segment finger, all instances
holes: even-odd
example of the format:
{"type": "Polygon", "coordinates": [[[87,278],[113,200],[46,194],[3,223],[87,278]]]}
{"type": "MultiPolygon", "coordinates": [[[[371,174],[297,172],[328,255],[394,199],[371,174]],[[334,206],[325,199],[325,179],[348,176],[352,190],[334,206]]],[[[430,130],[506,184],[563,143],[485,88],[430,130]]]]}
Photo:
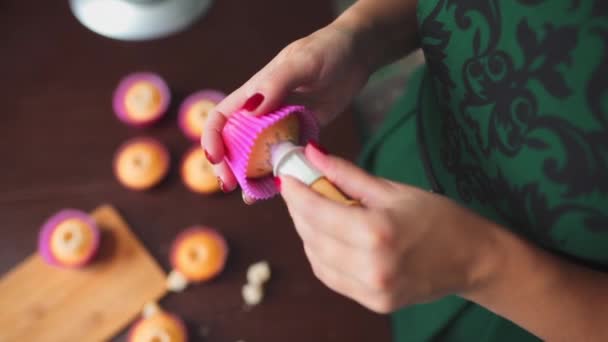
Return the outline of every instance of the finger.
{"type": "Polygon", "coordinates": [[[217,164],[223,160],[225,153],[223,141],[221,133],[227,121],[227,116],[215,108],[210,114],[206,122],[205,128],[201,138],[201,144],[205,152],[207,159],[213,164],[217,164]]]}
{"type": "Polygon", "coordinates": [[[224,159],[225,155],[225,151],[222,133],[224,126],[231,115],[241,109],[242,106],[246,100],[246,96],[243,87],[238,88],[240,89],[235,90],[214,107],[209,116],[205,126],[201,141],[206,152],[209,160],[214,164],[224,159]]]}
{"type": "Polygon", "coordinates": [[[288,209],[301,237],[305,235],[325,235],[344,244],[368,249],[374,245],[376,236],[364,225],[364,219],[365,209],[358,207],[347,206],[334,202],[318,194],[299,181],[289,176],[281,176],[281,193],[287,205],[288,209]],[[299,225],[297,221],[305,223],[299,225]]]}
{"type": "Polygon", "coordinates": [[[351,163],[343,159],[328,155],[309,143],[305,149],[306,158],[325,175],[330,181],[351,198],[359,200],[367,207],[375,207],[383,205],[388,193],[393,189],[391,183],[370,175],[363,170],[351,163]]]}
{"type": "MultiPolygon", "coordinates": [[[[385,279],[378,279],[377,275],[384,266],[382,261],[369,251],[341,243],[335,240],[319,234],[314,234],[310,235],[307,231],[302,238],[309,251],[317,260],[336,272],[357,282],[369,292],[380,292],[383,288],[379,281],[385,282],[385,279]]],[[[390,279],[386,279],[387,284],[390,279]]]]}
{"type": "Polygon", "coordinates": [[[254,84],[259,75],[265,73],[266,66],[240,87],[231,93],[216,105],[209,115],[202,135],[201,142],[209,160],[214,164],[220,162],[225,157],[225,150],[221,133],[229,117],[236,112],[240,110],[246,102],[248,97],[246,89],[251,88],[251,84],[254,84]]]}
{"type": "Polygon", "coordinates": [[[208,119],[202,138],[202,143],[209,160],[213,163],[217,163],[225,157],[225,150],[221,134],[228,118],[234,113],[243,109],[254,115],[266,114],[280,106],[286,96],[295,88],[312,77],[306,66],[311,63],[304,63],[299,67],[289,62],[279,62],[279,58],[275,57],[271,62],[259,71],[244,84],[217,104],[208,119]]]}
{"type": "Polygon", "coordinates": [[[304,249],[314,274],[319,280],[329,288],[334,291],[360,303],[361,305],[370,306],[379,301],[382,295],[368,291],[365,287],[355,280],[345,277],[339,272],[329,267],[319,260],[309,248],[305,244],[304,249]]]}
{"type": "Polygon", "coordinates": [[[255,204],[257,201],[254,199],[250,197],[243,191],[242,192],[242,199],[245,204],[250,205],[255,204]]]}
{"type": "Polygon", "coordinates": [[[220,187],[223,192],[230,192],[234,190],[238,185],[238,184],[234,175],[225,161],[221,161],[219,164],[213,165],[213,169],[220,183],[220,187]]]}
{"type": "Polygon", "coordinates": [[[251,83],[246,86],[246,91],[250,99],[259,94],[263,98],[255,108],[248,108],[246,109],[254,115],[260,115],[265,114],[274,110],[283,104],[286,98],[297,88],[309,82],[315,78],[318,73],[319,66],[310,59],[298,54],[293,54],[288,57],[277,56],[251,83]]]}
{"type": "Polygon", "coordinates": [[[305,253],[316,277],[331,289],[337,292],[356,300],[364,298],[367,292],[362,285],[344,276],[319,260],[318,258],[306,243],[304,246],[305,253]]]}

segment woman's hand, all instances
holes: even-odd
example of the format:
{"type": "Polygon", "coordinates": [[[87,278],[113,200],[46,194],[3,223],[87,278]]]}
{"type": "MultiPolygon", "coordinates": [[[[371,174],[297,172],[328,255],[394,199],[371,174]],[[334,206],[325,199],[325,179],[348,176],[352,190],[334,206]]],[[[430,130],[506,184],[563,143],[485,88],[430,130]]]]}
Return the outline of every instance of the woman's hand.
{"type": "Polygon", "coordinates": [[[334,24],[320,30],[287,46],[268,64],[243,85],[218,104],[210,115],[201,140],[209,160],[215,165],[216,173],[225,192],[234,190],[237,185],[235,178],[224,161],[224,148],[221,132],[229,115],[241,109],[245,109],[253,115],[259,115],[270,112],[284,103],[305,105],[315,113],[322,124],[329,122],[349,104],[354,96],[364,85],[370,72],[357,55],[355,47],[357,36],[346,27],[334,24]]]}
{"type": "Polygon", "coordinates": [[[312,163],[349,196],[362,201],[362,207],[349,207],[325,199],[291,177],[281,177],[281,191],[297,230],[304,243],[305,252],[317,277],[333,290],[353,299],[376,312],[387,313],[406,305],[429,301],[445,295],[468,292],[480,287],[490,280],[498,262],[498,245],[495,238],[499,230],[492,223],[461,207],[446,198],[420,189],[371,176],[348,162],[324,154],[310,144],[306,148],[306,155],[312,163]]]}
{"type": "Polygon", "coordinates": [[[454,293],[474,302],[528,330],[543,340],[556,341],[608,341],[606,318],[608,314],[608,274],[566,260],[535,246],[446,198],[420,189],[374,177],[345,161],[324,154],[309,144],[305,149],[308,159],[350,197],[361,200],[362,207],[346,206],[326,199],[293,178],[281,177],[281,190],[315,275],[330,288],[379,313],[388,313],[408,305],[425,302],[454,293]]]}

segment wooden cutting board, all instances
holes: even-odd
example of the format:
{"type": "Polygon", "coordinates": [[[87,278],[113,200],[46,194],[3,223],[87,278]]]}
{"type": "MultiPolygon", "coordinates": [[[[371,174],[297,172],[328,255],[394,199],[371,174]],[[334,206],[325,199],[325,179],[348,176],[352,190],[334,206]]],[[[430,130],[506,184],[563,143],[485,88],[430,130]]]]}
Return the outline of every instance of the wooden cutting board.
{"type": "Polygon", "coordinates": [[[30,256],[0,279],[0,342],[16,341],[21,342],[91,342],[108,340],[139,315],[144,304],[161,298],[166,292],[165,280],[166,274],[149,254],[114,208],[107,204],[94,210],[92,214],[102,230],[102,241],[99,255],[94,263],[82,270],[67,270],[47,265],[37,253],[30,256]]]}

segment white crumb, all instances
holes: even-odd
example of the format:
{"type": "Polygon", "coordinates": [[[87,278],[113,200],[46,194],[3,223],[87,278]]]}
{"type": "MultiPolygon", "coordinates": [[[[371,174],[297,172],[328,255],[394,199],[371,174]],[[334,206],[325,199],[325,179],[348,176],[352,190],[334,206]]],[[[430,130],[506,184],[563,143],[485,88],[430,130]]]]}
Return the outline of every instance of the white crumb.
{"type": "Polygon", "coordinates": [[[249,266],[247,273],[247,279],[248,283],[260,286],[269,280],[271,276],[271,272],[269,264],[267,261],[260,261],[249,266]]]}
{"type": "Polygon", "coordinates": [[[179,271],[175,270],[171,271],[167,278],[167,282],[166,283],[167,287],[170,291],[177,292],[181,292],[187,287],[188,283],[188,282],[184,275],[182,275],[179,271]]]}
{"type": "Polygon", "coordinates": [[[151,317],[153,315],[157,313],[161,310],[159,306],[156,302],[149,302],[144,305],[142,312],[142,316],[145,318],[151,317]]]}
{"type": "Polygon", "coordinates": [[[252,306],[259,304],[262,301],[264,293],[263,294],[263,289],[261,286],[253,284],[245,284],[242,289],[242,295],[244,300],[247,305],[252,306]]]}

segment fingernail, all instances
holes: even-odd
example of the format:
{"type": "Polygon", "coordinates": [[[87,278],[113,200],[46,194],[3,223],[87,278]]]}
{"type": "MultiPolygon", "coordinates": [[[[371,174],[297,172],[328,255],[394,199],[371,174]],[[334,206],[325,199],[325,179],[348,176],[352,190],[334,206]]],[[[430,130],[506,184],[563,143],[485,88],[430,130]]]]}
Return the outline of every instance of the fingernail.
{"type": "Polygon", "coordinates": [[[210,155],[206,149],[204,149],[204,151],[206,158],[210,163],[214,165],[217,164],[217,160],[216,162],[210,155]]]}
{"type": "Polygon", "coordinates": [[[279,192],[281,191],[281,179],[278,177],[274,177],[274,183],[276,187],[279,192]]]}
{"type": "Polygon", "coordinates": [[[315,141],[313,140],[309,140],[307,143],[317,150],[323,154],[327,155],[328,153],[328,152],[325,148],[320,145],[315,141]]]}
{"type": "Polygon", "coordinates": [[[255,93],[255,94],[248,98],[244,105],[243,104],[243,109],[250,112],[255,111],[260,105],[263,101],[264,100],[264,96],[260,93],[255,93]]]}
{"type": "Polygon", "coordinates": [[[242,192],[242,199],[245,204],[250,205],[254,204],[255,202],[255,201],[251,199],[247,196],[245,192],[242,192]]]}
{"type": "Polygon", "coordinates": [[[227,193],[228,192],[226,188],[225,187],[224,183],[220,177],[218,175],[217,180],[218,181],[221,191],[225,193],[227,193]]]}

